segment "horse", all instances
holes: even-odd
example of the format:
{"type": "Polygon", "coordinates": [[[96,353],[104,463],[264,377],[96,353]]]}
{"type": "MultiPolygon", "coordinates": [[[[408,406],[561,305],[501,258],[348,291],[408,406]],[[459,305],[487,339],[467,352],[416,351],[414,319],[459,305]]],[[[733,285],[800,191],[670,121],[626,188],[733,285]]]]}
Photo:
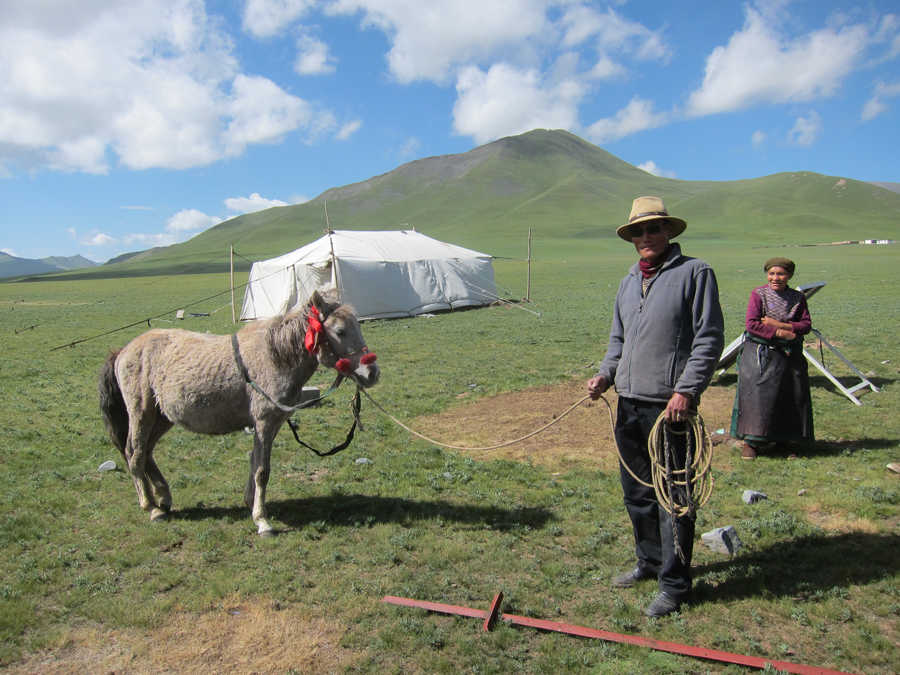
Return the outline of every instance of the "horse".
{"type": "Polygon", "coordinates": [[[254,441],[244,499],[261,536],[273,536],[274,528],[266,513],[265,499],[270,470],[271,446],[279,430],[300,403],[303,387],[321,364],[352,380],[360,389],[374,386],[381,376],[375,353],[369,352],[352,308],[340,303],[335,292],[321,294],[315,290],[307,304],[271,319],[248,324],[232,336],[211,335],[176,329],[153,329],[139,336],[119,351],[112,351],[99,372],[98,385],[103,421],[116,448],[121,452],[133,479],[141,508],[149,512],[151,521],[167,520],[173,504],[169,486],[152,455],[160,438],[176,424],[195,433],[218,435],[253,428],[254,441]]]}

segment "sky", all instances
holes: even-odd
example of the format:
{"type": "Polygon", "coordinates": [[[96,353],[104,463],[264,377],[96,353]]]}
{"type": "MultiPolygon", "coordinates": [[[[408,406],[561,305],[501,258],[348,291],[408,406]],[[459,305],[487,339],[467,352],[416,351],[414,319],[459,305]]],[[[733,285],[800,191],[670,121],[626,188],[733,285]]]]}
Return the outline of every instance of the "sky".
{"type": "Polygon", "coordinates": [[[652,174],[686,180],[732,180],[802,170],[861,180],[900,182],[900,5],[894,0],[725,0],[592,2],[583,0],[17,0],[0,2],[0,251],[22,258],[79,255],[100,262],[122,253],[182,242],[226,219],[265,208],[301,203],[330,188],[361,181],[419,158],[465,152],[484,143],[537,128],[566,129],[652,174]]]}

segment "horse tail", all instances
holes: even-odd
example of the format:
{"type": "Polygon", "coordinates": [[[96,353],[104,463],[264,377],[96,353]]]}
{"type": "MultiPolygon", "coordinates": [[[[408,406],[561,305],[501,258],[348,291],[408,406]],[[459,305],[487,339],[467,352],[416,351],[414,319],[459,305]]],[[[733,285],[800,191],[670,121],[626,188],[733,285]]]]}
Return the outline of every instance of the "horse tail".
{"type": "Polygon", "coordinates": [[[129,426],[129,419],[124,397],[121,391],[116,375],[115,366],[116,360],[121,350],[117,350],[110,353],[100,370],[98,381],[100,408],[104,423],[115,447],[125,456],[125,451],[129,426]]]}

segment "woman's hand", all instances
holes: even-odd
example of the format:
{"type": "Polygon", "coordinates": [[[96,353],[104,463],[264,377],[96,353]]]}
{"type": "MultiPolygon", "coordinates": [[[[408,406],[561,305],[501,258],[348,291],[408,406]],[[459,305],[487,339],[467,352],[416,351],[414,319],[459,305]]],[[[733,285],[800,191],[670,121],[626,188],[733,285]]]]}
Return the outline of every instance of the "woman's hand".
{"type": "Polygon", "coordinates": [[[772,317],[763,317],[760,321],[765,325],[769,326],[789,332],[793,331],[793,326],[789,323],[781,322],[771,318],[772,317]]]}

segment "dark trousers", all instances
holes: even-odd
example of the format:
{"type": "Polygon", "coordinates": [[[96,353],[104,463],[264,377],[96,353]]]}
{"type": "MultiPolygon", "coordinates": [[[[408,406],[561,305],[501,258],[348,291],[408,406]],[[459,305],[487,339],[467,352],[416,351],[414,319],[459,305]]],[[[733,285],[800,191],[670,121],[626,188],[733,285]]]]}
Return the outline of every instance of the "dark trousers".
{"type": "MultiPolygon", "coordinates": [[[[687,516],[674,518],[678,537],[685,560],[681,560],[676,551],[670,514],[658,503],[652,483],[651,466],[648,448],[648,441],[652,428],[660,414],[665,410],[666,405],[619,397],[616,427],[616,439],[622,458],[636,475],[651,487],[640,485],[622,465],[620,471],[625,505],[633,525],[638,565],[642,570],[658,577],[660,590],[683,602],[689,598],[692,586],[690,567],[695,529],[695,519],[687,516]]],[[[686,454],[686,436],[670,434],[677,468],[683,468],[686,454]]]]}

